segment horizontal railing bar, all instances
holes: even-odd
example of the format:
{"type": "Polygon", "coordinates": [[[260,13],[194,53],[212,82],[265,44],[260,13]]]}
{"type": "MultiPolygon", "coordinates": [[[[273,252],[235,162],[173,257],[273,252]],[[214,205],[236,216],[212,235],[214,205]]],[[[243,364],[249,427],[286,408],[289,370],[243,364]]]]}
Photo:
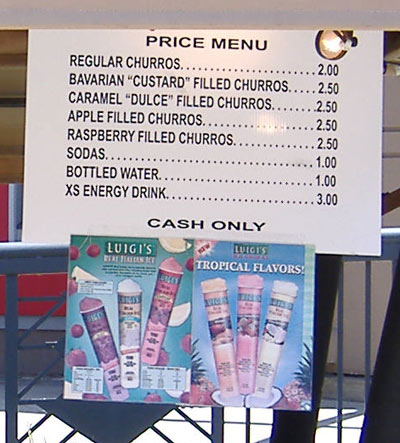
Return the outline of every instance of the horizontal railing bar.
{"type": "Polygon", "coordinates": [[[22,274],[39,273],[43,274],[50,273],[66,273],[68,262],[68,246],[59,244],[54,245],[44,244],[37,244],[18,242],[6,242],[0,244],[0,274],[22,274]]]}
{"type": "MultiPolygon", "coordinates": [[[[365,411],[357,410],[353,412],[344,413],[342,414],[343,420],[345,420],[363,415],[365,411]]],[[[318,427],[322,426],[324,427],[330,424],[336,423],[339,417],[335,416],[329,418],[318,421],[318,427]]],[[[265,422],[253,421],[250,422],[251,425],[266,426],[272,426],[272,419],[270,423],[265,422]]],[[[184,419],[180,420],[176,418],[171,418],[165,417],[161,421],[180,423],[186,420],[184,419]]],[[[226,420],[223,424],[234,424],[245,425],[247,421],[240,420],[242,421],[236,421],[226,420]]],[[[196,420],[197,423],[211,424],[211,420],[206,420],[196,420]]]]}
{"type": "MultiPolygon", "coordinates": [[[[36,243],[14,242],[5,242],[0,244],[0,257],[7,256],[8,258],[15,257],[31,257],[44,256],[42,257],[65,255],[68,253],[68,244],[48,244],[36,243]]],[[[400,240],[400,227],[386,227],[381,229],[381,234],[383,239],[394,237],[396,237],[400,240]]]]}
{"type": "MultiPolygon", "coordinates": [[[[161,420],[171,422],[181,423],[185,421],[185,418],[180,419],[176,418],[171,418],[165,417],[161,420]]],[[[197,422],[195,423],[211,424],[211,422],[210,420],[200,419],[195,421],[197,422]]],[[[234,423],[244,424],[244,422],[236,422],[234,423]]]]}
{"type": "Polygon", "coordinates": [[[57,350],[59,343],[58,341],[52,341],[50,342],[46,342],[38,344],[19,345],[17,350],[27,350],[42,349],[53,350],[57,350]]]}
{"type": "Polygon", "coordinates": [[[383,127],[383,132],[386,133],[395,133],[400,132],[400,126],[385,126],[387,127],[383,127]]]}
{"type": "MultiPolygon", "coordinates": [[[[224,420],[224,424],[234,424],[245,425],[247,422],[244,420],[239,420],[235,421],[231,420],[224,420]]],[[[171,418],[165,417],[161,420],[164,421],[180,423],[181,423],[185,421],[184,417],[180,420],[177,418],[171,418]]],[[[251,425],[260,425],[271,426],[272,424],[272,419],[270,423],[265,422],[251,421],[250,422],[251,425]]],[[[211,424],[211,420],[199,419],[200,420],[196,420],[196,423],[211,424]]],[[[361,415],[364,412],[360,412],[361,415]]]]}
{"type": "MultiPolygon", "coordinates": [[[[48,318],[44,324],[39,325],[38,330],[65,331],[65,316],[59,315],[54,315],[48,318]]],[[[40,317],[39,315],[28,316],[22,315],[18,317],[18,326],[19,330],[25,330],[30,328],[40,317]]],[[[0,330],[5,328],[5,316],[0,315],[0,330]]]]}
{"type": "MultiPolygon", "coordinates": [[[[318,428],[322,427],[326,427],[337,422],[338,420],[338,416],[333,416],[335,417],[330,417],[326,419],[320,420],[318,421],[317,426],[318,428]]],[[[347,413],[342,413],[342,421],[347,420],[353,418],[362,416],[365,412],[363,411],[358,410],[358,411],[347,413]]],[[[351,427],[346,425],[346,429],[351,427]]]]}
{"type": "Polygon", "coordinates": [[[67,272],[68,260],[67,255],[61,256],[47,257],[8,257],[0,257],[0,275],[9,274],[17,275],[28,274],[39,274],[62,273],[67,272]]]}
{"type": "MultiPolygon", "coordinates": [[[[18,242],[6,242],[4,243],[0,243],[0,267],[1,265],[1,259],[4,258],[10,259],[15,258],[30,258],[34,257],[35,259],[49,257],[58,257],[67,259],[68,251],[68,245],[64,244],[42,244],[18,242]]],[[[382,228],[381,233],[382,239],[384,242],[393,240],[400,243],[400,227],[393,227],[389,228],[382,228]]],[[[14,274],[19,272],[14,269],[14,274]]]]}
{"type": "Polygon", "coordinates": [[[67,255],[68,251],[68,245],[64,244],[49,244],[17,242],[7,242],[3,243],[0,243],[0,258],[5,257],[10,258],[17,257],[21,258],[36,257],[47,257],[62,256],[67,255]]]}
{"type": "Polygon", "coordinates": [[[46,398],[44,398],[40,397],[36,397],[38,398],[23,399],[19,400],[18,404],[21,405],[25,406],[28,405],[36,405],[37,403],[48,402],[53,402],[59,398],[60,397],[51,398],[44,397],[46,398]]]}
{"type": "Polygon", "coordinates": [[[64,296],[63,295],[59,295],[57,296],[45,296],[25,297],[18,297],[18,301],[21,302],[40,302],[57,301],[61,299],[59,298],[64,298],[64,296]]]}
{"type": "Polygon", "coordinates": [[[392,227],[390,228],[382,228],[381,232],[382,246],[382,252],[380,256],[365,256],[347,255],[343,255],[343,261],[354,261],[358,262],[365,261],[375,261],[392,260],[396,260],[398,256],[398,251],[400,247],[400,227],[392,227]]]}
{"type": "Polygon", "coordinates": [[[388,153],[383,153],[383,156],[381,156],[385,159],[396,158],[400,158],[400,152],[386,152],[388,153]]]}
{"type": "Polygon", "coordinates": [[[25,97],[0,97],[0,107],[4,107],[8,108],[12,107],[12,108],[16,107],[21,108],[21,107],[25,107],[26,103],[26,101],[25,97]]]}
{"type": "Polygon", "coordinates": [[[387,227],[381,229],[381,235],[384,240],[391,239],[395,239],[400,240],[400,227],[387,227]]]}
{"type": "Polygon", "coordinates": [[[44,349],[52,349],[44,343],[40,344],[24,345],[22,345],[18,346],[18,349],[21,350],[27,350],[44,349]]]}

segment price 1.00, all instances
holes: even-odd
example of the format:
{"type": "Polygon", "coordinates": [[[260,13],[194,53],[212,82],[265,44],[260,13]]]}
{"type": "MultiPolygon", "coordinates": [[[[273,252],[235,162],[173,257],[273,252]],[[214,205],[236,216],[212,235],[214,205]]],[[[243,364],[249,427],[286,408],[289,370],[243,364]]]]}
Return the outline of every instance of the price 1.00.
{"type": "Polygon", "coordinates": [[[334,175],[317,175],[316,178],[316,184],[317,186],[326,187],[335,187],[337,182],[336,180],[336,176],[334,175]]]}
{"type": "Polygon", "coordinates": [[[317,167],[320,168],[332,168],[332,169],[336,168],[337,164],[337,160],[336,157],[332,156],[322,157],[323,156],[318,156],[316,159],[317,167]]]}

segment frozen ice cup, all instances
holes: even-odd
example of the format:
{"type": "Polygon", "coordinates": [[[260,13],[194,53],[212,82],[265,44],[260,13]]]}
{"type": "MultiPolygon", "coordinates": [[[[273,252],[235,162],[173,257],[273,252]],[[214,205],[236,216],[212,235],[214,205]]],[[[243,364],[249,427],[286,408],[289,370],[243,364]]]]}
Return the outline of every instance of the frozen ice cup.
{"type": "Polygon", "coordinates": [[[139,386],[140,356],[140,342],[141,320],[141,305],[142,289],[138,283],[130,279],[126,279],[119,282],[117,290],[118,296],[119,318],[120,357],[121,371],[121,385],[125,388],[136,388],[139,386]]]}
{"type": "MultiPolygon", "coordinates": [[[[298,286],[291,282],[275,280],[273,283],[272,291],[259,351],[256,373],[255,389],[254,396],[262,398],[266,404],[273,399],[272,391],[273,385],[280,361],[292,312],[297,295],[298,286]]],[[[247,406],[255,406],[255,403],[251,403],[247,406]]]]}
{"type": "Polygon", "coordinates": [[[174,257],[169,257],[160,264],[149,315],[146,326],[141,351],[141,362],[151,365],[156,365],[158,360],[167,329],[172,310],[175,302],[180,283],[183,273],[183,268],[174,257]]]}
{"type": "Polygon", "coordinates": [[[88,297],[84,297],[79,303],[79,307],[93,347],[98,361],[104,371],[104,379],[110,395],[111,399],[115,401],[123,401],[127,399],[129,395],[128,391],[121,386],[121,377],[120,364],[114,340],[112,335],[107,316],[103,303],[100,299],[88,297]]]}
{"type": "Polygon", "coordinates": [[[237,311],[237,337],[236,364],[237,368],[240,394],[247,395],[254,392],[255,378],[256,371],[261,305],[263,286],[263,278],[257,275],[247,274],[239,275],[237,284],[238,288],[237,311]]]}
{"type": "Polygon", "coordinates": [[[226,280],[219,278],[201,281],[201,286],[204,298],[206,311],[208,319],[208,323],[212,346],[215,365],[220,391],[220,398],[223,402],[239,395],[238,380],[236,368],[235,351],[234,346],[232,326],[227,291],[226,280]]]}

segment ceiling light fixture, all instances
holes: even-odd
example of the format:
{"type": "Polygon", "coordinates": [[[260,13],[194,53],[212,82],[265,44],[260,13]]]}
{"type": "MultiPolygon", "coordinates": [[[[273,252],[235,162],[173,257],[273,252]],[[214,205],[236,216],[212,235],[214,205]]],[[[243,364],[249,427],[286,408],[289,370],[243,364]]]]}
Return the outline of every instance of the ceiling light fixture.
{"type": "Polygon", "coordinates": [[[353,31],[324,30],[323,31],[319,31],[316,37],[316,48],[318,53],[324,58],[331,60],[337,60],[343,57],[348,51],[352,47],[356,47],[358,42],[357,39],[353,34],[353,31]]]}

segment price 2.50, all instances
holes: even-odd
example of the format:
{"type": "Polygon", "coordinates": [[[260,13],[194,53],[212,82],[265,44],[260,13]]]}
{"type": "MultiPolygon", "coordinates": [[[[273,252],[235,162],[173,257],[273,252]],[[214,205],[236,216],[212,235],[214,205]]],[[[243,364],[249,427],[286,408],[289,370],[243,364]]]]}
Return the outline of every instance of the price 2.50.
{"type": "Polygon", "coordinates": [[[338,123],[337,120],[331,119],[318,119],[316,123],[316,130],[319,131],[333,132],[337,131],[338,127],[338,123]]]}
{"type": "Polygon", "coordinates": [[[320,94],[335,95],[339,94],[339,83],[335,82],[326,82],[328,83],[323,82],[319,82],[318,85],[318,93],[320,94]]]}
{"type": "Polygon", "coordinates": [[[338,105],[336,101],[328,101],[318,100],[316,104],[316,108],[315,111],[321,113],[336,113],[338,109],[338,105]]]}
{"type": "Polygon", "coordinates": [[[339,146],[339,142],[337,138],[328,137],[328,138],[319,137],[317,140],[317,149],[324,150],[337,150],[339,146]]]}

